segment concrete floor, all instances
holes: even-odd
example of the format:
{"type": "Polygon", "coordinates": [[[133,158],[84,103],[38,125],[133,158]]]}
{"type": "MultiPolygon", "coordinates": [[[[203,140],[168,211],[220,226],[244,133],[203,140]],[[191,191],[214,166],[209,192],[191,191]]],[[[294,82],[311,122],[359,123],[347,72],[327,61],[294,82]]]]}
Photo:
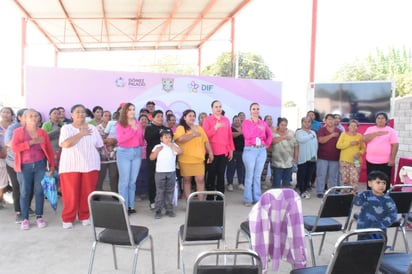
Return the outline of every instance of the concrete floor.
{"type": "MultiPolygon", "coordinates": [[[[5,208],[0,209],[0,274],[30,273],[35,274],[57,273],[61,274],[70,273],[87,273],[90,251],[93,239],[91,226],[85,227],[76,222],[74,229],[68,230],[62,228],[60,215],[62,206],[60,200],[57,212],[54,212],[46,200],[44,217],[49,225],[43,229],[38,229],[34,223],[34,219],[31,220],[31,229],[27,231],[20,231],[20,225],[16,224],[12,205],[7,204],[5,208]]],[[[174,219],[166,216],[156,221],[153,214],[149,209],[147,200],[138,200],[136,205],[137,213],[131,216],[131,223],[147,226],[154,240],[156,273],[161,274],[169,274],[182,273],[177,268],[177,229],[184,222],[185,200],[179,200],[179,204],[176,210],[177,215],[174,219]]],[[[226,242],[228,248],[234,248],[236,233],[240,223],[247,218],[250,208],[244,207],[242,203],[242,192],[235,188],[235,192],[226,192],[227,203],[226,242]]],[[[132,250],[122,248],[118,249],[118,271],[114,270],[112,256],[110,247],[106,245],[99,245],[96,252],[94,273],[131,273],[131,261],[133,254],[132,250]]],[[[334,245],[341,233],[328,233],[326,239],[322,254],[316,258],[318,264],[327,264],[334,245]]],[[[202,251],[214,248],[212,245],[198,247],[190,246],[185,248],[186,273],[191,273],[193,264],[197,255],[202,251]]],[[[303,215],[316,214],[321,200],[312,195],[311,199],[302,201],[303,215]]],[[[140,251],[139,255],[137,273],[151,273],[149,252],[140,251]]],[[[292,267],[286,262],[282,262],[280,270],[276,273],[289,273],[292,267]]],[[[403,239],[399,236],[395,250],[404,251],[403,239]]],[[[319,246],[320,238],[315,240],[315,248],[319,246]]],[[[389,231],[389,240],[392,241],[393,233],[389,231]]],[[[409,245],[412,246],[412,242],[409,231],[409,245]]],[[[308,254],[308,265],[310,265],[310,258],[308,254]]]]}

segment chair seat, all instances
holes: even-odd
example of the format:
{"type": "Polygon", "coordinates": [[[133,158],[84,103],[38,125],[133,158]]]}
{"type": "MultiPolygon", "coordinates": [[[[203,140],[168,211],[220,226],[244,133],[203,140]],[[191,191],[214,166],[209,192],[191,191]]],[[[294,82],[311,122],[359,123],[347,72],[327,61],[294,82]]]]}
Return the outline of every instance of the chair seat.
{"type": "Polygon", "coordinates": [[[327,265],[323,266],[321,266],[311,267],[299,269],[295,269],[290,272],[290,274],[325,274],[327,269],[327,265]]]}
{"type": "Polygon", "coordinates": [[[249,238],[250,236],[250,232],[249,221],[245,221],[240,224],[240,228],[249,238]]]}
{"type": "MultiPolygon", "coordinates": [[[[105,243],[117,245],[125,245],[130,246],[130,240],[127,231],[123,231],[114,229],[105,229],[99,233],[99,241],[105,243]]],[[[148,236],[149,231],[147,227],[141,226],[136,226],[132,225],[130,226],[132,231],[135,243],[138,244],[144,239],[148,236]]]]}
{"type": "MultiPolygon", "coordinates": [[[[320,218],[316,227],[316,230],[313,232],[323,232],[338,231],[342,230],[342,224],[338,221],[333,218],[320,218]]],[[[303,217],[304,223],[305,230],[312,231],[316,220],[317,216],[305,216],[303,217]]]]}
{"type": "Polygon", "coordinates": [[[412,222],[412,212],[410,212],[407,216],[407,220],[410,222],[412,222]]]}
{"type": "Polygon", "coordinates": [[[408,268],[411,263],[412,259],[412,254],[404,253],[387,253],[383,255],[381,263],[379,270],[384,274],[388,273],[395,274],[403,274],[407,273],[408,268]]]}
{"type": "Polygon", "coordinates": [[[205,226],[192,227],[188,227],[187,230],[186,235],[186,239],[183,239],[183,235],[184,225],[181,225],[179,231],[180,235],[184,241],[204,241],[221,240],[223,235],[223,228],[221,227],[216,226],[210,227],[212,226],[203,227],[205,226]]]}

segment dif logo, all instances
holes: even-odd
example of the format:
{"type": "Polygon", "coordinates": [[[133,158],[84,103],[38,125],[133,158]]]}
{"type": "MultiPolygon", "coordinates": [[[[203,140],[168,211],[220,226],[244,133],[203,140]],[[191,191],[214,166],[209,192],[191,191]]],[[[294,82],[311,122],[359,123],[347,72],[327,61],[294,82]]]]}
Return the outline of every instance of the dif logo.
{"type": "Polygon", "coordinates": [[[207,93],[211,92],[214,86],[215,85],[209,85],[211,84],[205,85],[207,84],[201,84],[201,91],[207,93]]]}

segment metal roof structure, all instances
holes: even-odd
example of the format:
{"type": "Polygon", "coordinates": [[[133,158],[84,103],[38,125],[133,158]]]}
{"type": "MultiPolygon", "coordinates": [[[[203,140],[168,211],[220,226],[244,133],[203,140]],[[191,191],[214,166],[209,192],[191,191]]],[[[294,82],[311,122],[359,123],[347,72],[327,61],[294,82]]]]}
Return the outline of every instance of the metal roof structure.
{"type": "Polygon", "coordinates": [[[56,52],[71,51],[146,50],[175,49],[198,49],[220,29],[234,18],[236,14],[246,6],[251,0],[81,0],[12,0],[23,13],[27,20],[34,24],[51,45],[55,48],[56,52]]]}

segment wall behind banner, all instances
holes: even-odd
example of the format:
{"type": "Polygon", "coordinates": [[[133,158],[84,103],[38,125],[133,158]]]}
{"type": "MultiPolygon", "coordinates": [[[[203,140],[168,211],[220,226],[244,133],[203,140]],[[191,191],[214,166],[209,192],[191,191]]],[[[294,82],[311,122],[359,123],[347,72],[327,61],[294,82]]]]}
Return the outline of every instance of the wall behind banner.
{"type": "Polygon", "coordinates": [[[48,111],[53,107],[62,106],[66,108],[66,116],[69,116],[71,106],[80,103],[91,109],[96,105],[100,105],[106,110],[115,111],[121,102],[132,102],[136,107],[137,111],[144,106],[146,102],[150,100],[155,102],[156,108],[165,111],[169,109],[173,110],[179,120],[183,111],[189,108],[194,109],[197,113],[202,112],[210,113],[212,100],[220,100],[228,118],[232,119],[232,116],[243,110],[249,118],[249,107],[252,102],[259,102],[262,116],[270,114],[276,119],[281,114],[281,92],[282,86],[281,82],[266,80],[239,79],[219,77],[205,77],[150,73],[88,70],[84,69],[48,68],[44,67],[26,67],[26,106],[36,109],[42,113],[44,120],[48,120],[48,111]]]}

